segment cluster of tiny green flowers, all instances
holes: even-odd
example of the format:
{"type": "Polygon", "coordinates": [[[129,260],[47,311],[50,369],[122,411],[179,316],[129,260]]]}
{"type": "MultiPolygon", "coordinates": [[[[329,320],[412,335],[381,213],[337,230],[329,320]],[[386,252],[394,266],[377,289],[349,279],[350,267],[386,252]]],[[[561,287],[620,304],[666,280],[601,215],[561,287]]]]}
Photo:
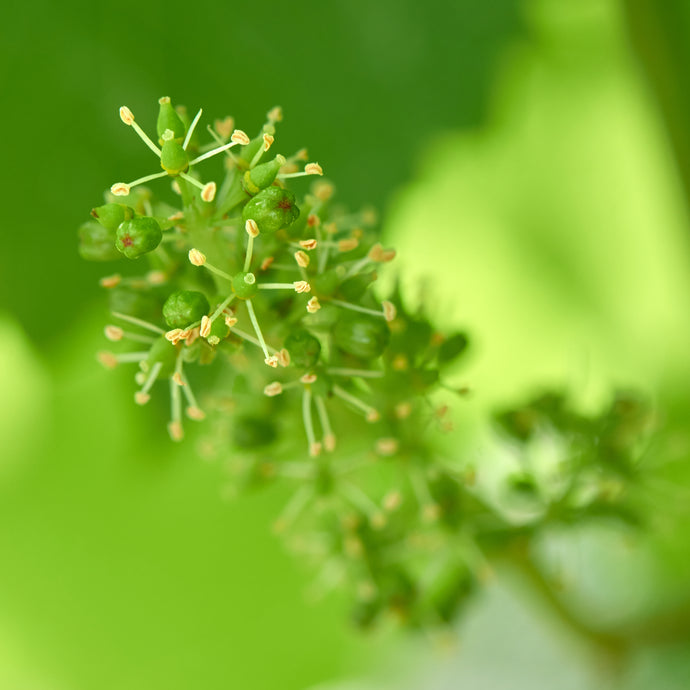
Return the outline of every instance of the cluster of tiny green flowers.
{"type": "MultiPolygon", "coordinates": [[[[98,354],[103,365],[135,364],[135,402],[144,405],[165,386],[170,399],[169,434],[173,441],[183,440],[186,419],[204,424],[200,453],[224,462],[236,490],[250,490],[277,482],[291,486],[291,495],[274,526],[315,570],[318,590],[341,586],[352,596],[354,621],[366,628],[388,613],[417,628],[449,623],[489,570],[489,552],[500,539],[526,535],[524,521],[514,521],[502,506],[485,498],[475,485],[476,473],[439,452],[439,440],[450,427],[447,411],[435,398],[447,372],[464,354],[469,343],[463,332],[439,333],[423,310],[407,310],[397,289],[384,300],[373,289],[380,268],[394,259],[396,251],[380,244],[372,211],[351,213],[337,204],[334,186],[322,178],[323,169],[302,150],[288,156],[274,153],[281,110],[272,109],[260,131],[252,138],[227,117],[206,128],[210,143],[199,141],[201,111],[193,118],[161,97],[154,141],[126,107],[119,109],[122,122],[133,129],[155,156],[160,169],[129,182],[116,182],[79,231],[81,256],[92,261],[120,261],[124,268],[100,281],[109,293],[113,323],[104,328],[113,347],[98,354]],[[200,164],[213,158],[224,163],[216,182],[200,164]],[[143,185],[158,179],[159,195],[143,185]]],[[[569,444],[577,443],[577,425],[566,428],[559,417],[535,406],[536,416],[522,410],[502,416],[503,427],[523,444],[546,426],[569,444]]],[[[583,466],[568,474],[601,486],[601,447],[595,443],[579,456],[583,466]]],[[[633,453],[642,430],[639,424],[627,435],[616,426],[606,444],[608,459],[633,453]]],[[[618,502],[621,493],[572,491],[559,496],[563,505],[591,506],[618,502]]],[[[506,480],[524,493],[532,477],[506,480]]],[[[531,524],[557,519],[557,512],[545,510],[531,524]]],[[[596,437],[592,426],[584,436],[596,437]]]]}

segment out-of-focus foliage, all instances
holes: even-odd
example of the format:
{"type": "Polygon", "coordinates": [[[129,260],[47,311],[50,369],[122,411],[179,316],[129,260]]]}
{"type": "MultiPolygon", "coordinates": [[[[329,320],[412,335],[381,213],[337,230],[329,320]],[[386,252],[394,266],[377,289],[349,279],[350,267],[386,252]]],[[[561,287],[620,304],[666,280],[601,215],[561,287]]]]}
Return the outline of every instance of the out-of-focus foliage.
{"type": "MultiPolygon", "coordinates": [[[[0,283],[3,310],[11,314],[2,330],[3,444],[0,479],[0,681],[9,687],[81,688],[295,687],[355,672],[365,655],[384,656],[382,646],[345,637],[336,603],[306,609],[299,593],[303,583],[263,528],[281,501],[270,495],[229,505],[216,500],[217,474],[196,463],[190,450],[174,451],[131,410],[130,391],[91,365],[102,315],[88,316],[99,271],[85,272],[74,248],[73,229],[107,180],[149,159],[133,140],[123,150],[113,113],[127,98],[136,110],[166,91],[215,113],[227,110],[226,82],[234,80],[245,92],[233,112],[252,121],[277,101],[303,130],[291,129],[295,144],[313,140],[350,203],[381,202],[405,181],[386,222],[409,277],[428,276],[440,317],[475,334],[475,356],[457,378],[473,390],[457,427],[474,432],[491,411],[521,402],[532,386],[567,387],[587,414],[602,403],[606,392],[622,385],[640,387],[662,413],[665,447],[655,448],[649,510],[658,530],[637,541],[597,528],[544,544],[542,556],[549,572],[564,573],[567,600],[599,623],[620,622],[682,607],[687,598],[688,382],[688,221],[663,123],[631,57],[619,5],[613,0],[526,2],[527,31],[517,2],[271,4],[260,19],[247,7],[152,3],[130,12],[72,3],[12,6],[3,19],[0,70],[6,131],[3,186],[6,191],[0,283]],[[503,76],[495,91],[492,76],[500,62],[503,76]],[[481,124],[479,134],[449,132],[481,124]]],[[[416,687],[509,680],[513,687],[570,687],[581,658],[546,640],[539,613],[522,616],[500,596],[492,595],[466,628],[467,638],[443,672],[435,659],[416,687]]],[[[687,642],[672,645],[646,647],[623,669],[627,688],[686,688],[687,642]]],[[[688,45],[683,0],[648,5],[669,9],[676,45],[688,45]]],[[[491,455],[488,439],[472,434],[464,450],[481,462],[491,455]]]]}

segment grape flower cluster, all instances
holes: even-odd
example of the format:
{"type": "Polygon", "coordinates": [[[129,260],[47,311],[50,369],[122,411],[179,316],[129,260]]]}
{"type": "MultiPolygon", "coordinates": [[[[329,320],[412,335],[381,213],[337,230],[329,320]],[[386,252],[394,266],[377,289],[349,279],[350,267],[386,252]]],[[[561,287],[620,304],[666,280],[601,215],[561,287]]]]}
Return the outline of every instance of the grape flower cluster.
{"type": "Polygon", "coordinates": [[[159,162],[155,171],[128,182],[116,182],[79,230],[80,254],[90,261],[119,262],[123,267],[100,281],[108,293],[113,322],[104,328],[111,347],[97,355],[104,366],[134,365],[135,403],[145,405],[167,387],[170,404],[168,430],[172,441],[182,441],[187,420],[205,424],[201,452],[226,462],[237,490],[250,490],[279,481],[293,488],[274,526],[315,570],[318,589],[342,586],[352,598],[354,622],[367,628],[387,613],[416,628],[450,623],[478,584],[489,574],[492,551],[533,535],[548,521],[618,509],[625,501],[625,492],[610,489],[629,480],[646,426],[645,408],[636,402],[617,398],[612,409],[590,418],[568,414],[565,400],[551,397],[499,416],[500,427],[521,448],[543,432],[560,436],[566,449],[557,466],[563,482],[545,492],[525,467],[505,478],[513,493],[528,494],[536,509],[516,521],[499,501],[487,498],[476,479],[482,470],[443,456],[438,441],[452,427],[446,405],[438,403],[437,391],[447,388],[447,371],[462,359],[469,345],[465,332],[439,332],[423,308],[406,309],[397,286],[382,300],[374,288],[380,269],[395,258],[395,250],[380,243],[373,211],[350,212],[337,203],[334,187],[304,149],[289,155],[274,154],[281,109],[273,108],[257,134],[249,137],[229,116],[206,127],[210,143],[200,143],[201,109],[192,120],[184,109],[160,98],[155,139],[149,136],[126,106],[120,109],[121,122],[133,129],[159,162]],[[221,183],[209,180],[202,164],[214,158],[222,162],[221,183]],[[602,460],[600,440],[605,430],[608,455],[602,460]],[[158,195],[144,185],[165,180],[158,195]],[[573,444],[587,448],[573,455],[573,444]]]}

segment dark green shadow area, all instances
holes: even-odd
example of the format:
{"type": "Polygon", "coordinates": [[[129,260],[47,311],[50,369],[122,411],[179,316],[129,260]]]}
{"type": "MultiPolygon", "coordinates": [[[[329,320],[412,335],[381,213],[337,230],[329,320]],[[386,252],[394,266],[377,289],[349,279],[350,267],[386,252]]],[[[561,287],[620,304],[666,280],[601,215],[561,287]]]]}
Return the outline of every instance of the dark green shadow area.
{"type": "Polygon", "coordinates": [[[353,207],[368,202],[382,208],[395,187],[410,179],[416,159],[439,130],[476,127],[484,121],[493,75],[506,47],[522,33],[518,0],[499,0],[481,4],[468,0],[434,0],[422,4],[405,0],[278,3],[268,1],[254,8],[236,3],[170,1],[117,5],[38,1],[27,10],[18,4],[5,11],[0,44],[0,99],[5,129],[3,187],[5,191],[4,244],[0,274],[0,295],[41,349],[65,333],[95,297],[99,267],[85,266],[76,253],[75,230],[112,182],[152,170],[150,153],[120,122],[116,110],[126,102],[144,123],[154,121],[158,96],[167,95],[194,110],[203,106],[207,123],[230,112],[240,127],[252,131],[262,124],[265,111],[279,103],[287,115],[280,132],[282,150],[291,151],[306,145],[338,185],[341,198],[353,207]]]}

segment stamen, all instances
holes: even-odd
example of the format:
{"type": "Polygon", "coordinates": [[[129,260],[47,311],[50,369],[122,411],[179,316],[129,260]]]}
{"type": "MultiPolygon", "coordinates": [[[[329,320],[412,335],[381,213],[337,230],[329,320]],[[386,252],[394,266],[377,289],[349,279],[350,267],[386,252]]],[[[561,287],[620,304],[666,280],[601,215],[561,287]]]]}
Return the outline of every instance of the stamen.
{"type": "Polygon", "coordinates": [[[201,320],[200,329],[200,336],[205,338],[210,335],[211,329],[212,324],[208,316],[204,315],[201,320]]]}
{"type": "Polygon", "coordinates": [[[311,405],[311,399],[312,397],[311,390],[306,386],[303,393],[302,407],[303,421],[309,446],[309,452],[310,456],[315,457],[319,455],[321,450],[321,444],[316,441],[313,424],[311,405]]]}
{"type": "Polygon", "coordinates": [[[196,266],[203,266],[213,273],[231,282],[232,282],[233,278],[232,276],[211,264],[206,260],[206,256],[198,250],[194,248],[190,250],[188,255],[190,263],[196,266]]]}
{"type": "Polygon", "coordinates": [[[180,177],[197,188],[203,192],[207,186],[202,183],[193,177],[186,173],[182,172],[178,174],[180,177]]]}
{"type": "Polygon", "coordinates": [[[371,378],[380,378],[384,376],[384,372],[375,370],[368,370],[349,368],[330,368],[326,370],[328,374],[337,376],[371,378]]]}
{"type": "Polygon", "coordinates": [[[131,188],[143,184],[152,180],[167,176],[169,174],[165,171],[162,172],[151,174],[137,179],[129,183],[117,183],[111,186],[111,193],[117,196],[127,196],[130,192],[131,188]]]}
{"type": "Polygon", "coordinates": [[[321,305],[317,297],[315,296],[308,301],[306,308],[309,313],[312,314],[316,313],[321,307],[321,305]]]}
{"type": "Polygon", "coordinates": [[[359,242],[357,238],[352,237],[338,241],[337,245],[338,249],[341,253],[344,253],[355,250],[359,245],[359,242]]]}
{"type": "Polygon", "coordinates": [[[355,311],[378,317],[385,318],[385,313],[382,311],[378,311],[364,307],[339,300],[332,299],[330,302],[338,306],[355,311]]]}
{"type": "Polygon", "coordinates": [[[281,174],[277,176],[281,179],[285,179],[314,175],[323,176],[323,170],[318,163],[308,163],[305,167],[304,171],[300,172],[281,174]]]}
{"type": "Polygon", "coordinates": [[[428,487],[426,480],[417,470],[410,473],[410,481],[418,501],[424,521],[429,522],[433,522],[437,520],[440,514],[440,508],[433,498],[428,487]]]}
{"type": "MultiPolygon", "coordinates": [[[[245,300],[251,323],[254,328],[257,338],[265,356],[265,362],[270,366],[274,365],[268,361],[272,359],[270,355],[258,322],[251,300],[245,300]]],[[[276,363],[277,366],[277,358],[274,358],[276,363]]]]}
{"type": "Polygon", "coordinates": [[[126,331],[119,327],[114,325],[107,325],[104,330],[107,339],[113,342],[119,341],[124,338],[138,342],[149,344],[153,344],[156,339],[142,334],[126,331]]]}
{"type": "Polygon", "coordinates": [[[217,189],[216,182],[211,181],[204,186],[201,193],[201,199],[205,202],[209,203],[213,201],[215,197],[217,189]]]}
{"type": "Polygon", "coordinates": [[[132,126],[138,135],[151,150],[160,158],[161,153],[160,149],[156,146],[136,122],[133,114],[127,106],[122,106],[119,111],[121,119],[127,126],[132,126]]]}
{"type": "Polygon", "coordinates": [[[182,389],[184,395],[187,401],[188,405],[186,409],[186,413],[189,418],[196,421],[201,421],[205,418],[205,414],[198,404],[188,380],[183,370],[182,358],[178,356],[179,367],[177,373],[179,374],[183,384],[182,389]]]}
{"type": "Polygon", "coordinates": [[[274,397],[283,393],[283,387],[281,383],[277,381],[275,381],[268,384],[264,387],[264,395],[270,397],[274,397]]]}
{"type": "Polygon", "coordinates": [[[281,367],[285,368],[289,366],[290,362],[290,355],[287,349],[282,348],[277,354],[278,361],[281,367]]]}
{"type": "Polygon", "coordinates": [[[168,425],[168,429],[170,436],[173,441],[181,441],[184,435],[182,423],[182,413],[181,394],[180,387],[176,385],[174,381],[170,379],[171,413],[171,420],[168,425]]]}
{"type": "Polygon", "coordinates": [[[231,140],[235,143],[243,145],[248,145],[250,142],[250,138],[243,130],[235,129],[231,136],[231,140]]]}
{"type": "Polygon", "coordinates": [[[122,279],[121,274],[112,274],[114,275],[104,277],[100,279],[99,284],[102,287],[109,289],[116,287],[121,283],[122,279]]]}
{"type": "Polygon", "coordinates": [[[299,267],[304,268],[308,267],[310,260],[309,256],[302,250],[298,250],[298,251],[294,253],[294,257],[299,267]]]}
{"type": "Polygon", "coordinates": [[[377,410],[343,389],[339,385],[334,385],[332,390],[335,395],[364,413],[366,416],[367,421],[372,422],[378,421],[380,415],[377,410]]]}
{"type": "Polygon", "coordinates": [[[392,302],[388,301],[383,301],[382,304],[384,317],[387,322],[391,322],[396,318],[397,314],[397,310],[395,306],[392,302]]]}
{"type": "Polygon", "coordinates": [[[388,457],[396,454],[399,448],[399,441],[396,439],[391,437],[387,437],[376,440],[376,452],[380,455],[388,457]]]}
{"type": "Polygon", "coordinates": [[[202,114],[202,109],[199,109],[189,128],[183,143],[183,149],[186,150],[190,141],[196,126],[202,114]]]}
{"type": "Polygon", "coordinates": [[[258,289],[268,289],[273,290],[284,289],[293,290],[298,293],[303,293],[308,292],[312,289],[308,282],[304,281],[296,281],[292,283],[263,283],[258,285],[258,289]]]}
{"type": "Polygon", "coordinates": [[[152,367],[141,390],[135,393],[135,402],[140,405],[146,404],[150,399],[149,391],[155,382],[162,367],[162,362],[156,362],[152,367]]]}
{"type": "Polygon", "coordinates": [[[214,127],[216,131],[223,139],[227,139],[231,134],[234,128],[234,120],[231,116],[227,116],[222,120],[216,119],[214,122],[214,127]]]}
{"type": "Polygon", "coordinates": [[[160,335],[162,335],[166,332],[162,329],[148,322],[129,315],[118,312],[111,312],[113,316],[121,320],[123,320],[151,331],[160,335]]]}
{"type": "Polygon", "coordinates": [[[265,133],[263,135],[263,152],[268,151],[271,146],[274,142],[275,138],[271,134],[265,133]]]}
{"type": "Polygon", "coordinates": [[[280,106],[276,106],[267,113],[267,117],[268,121],[272,124],[282,121],[283,115],[282,109],[280,106]]]}
{"type": "Polygon", "coordinates": [[[189,250],[188,256],[190,263],[197,267],[202,266],[206,263],[206,257],[200,250],[193,248],[189,250]]]}
{"type": "MultiPolygon", "coordinates": [[[[249,342],[263,349],[261,342],[257,339],[249,334],[241,330],[234,327],[234,325],[229,325],[226,318],[226,323],[231,329],[232,333],[249,342]]],[[[277,351],[273,348],[267,345],[266,346],[267,350],[275,355],[277,355],[277,351]]],[[[276,357],[277,362],[277,356],[276,357]]]]}
{"type": "Polygon", "coordinates": [[[384,509],[389,512],[393,512],[401,505],[402,501],[402,496],[401,492],[397,490],[393,490],[384,496],[382,503],[384,509]]]}
{"type": "Polygon", "coordinates": [[[249,270],[253,253],[253,246],[254,240],[260,233],[258,226],[253,219],[248,219],[245,224],[245,229],[248,236],[248,241],[244,267],[244,271],[246,274],[249,270]]]}
{"type": "Polygon", "coordinates": [[[331,426],[324,398],[321,396],[315,396],[315,402],[322,429],[324,434],[323,439],[323,443],[324,447],[327,452],[334,452],[336,444],[336,439],[331,426]]]}
{"type": "Polygon", "coordinates": [[[317,239],[308,239],[306,240],[299,241],[299,245],[305,250],[310,251],[317,247],[317,239]]]}
{"type": "Polygon", "coordinates": [[[374,528],[379,529],[385,526],[387,520],[385,515],[374,501],[363,491],[358,487],[348,482],[342,482],[340,485],[340,490],[351,503],[365,514],[374,528]]]}
{"type": "MultiPolygon", "coordinates": [[[[213,323],[235,299],[236,295],[232,293],[217,307],[209,318],[209,323],[213,323]]],[[[228,322],[230,319],[234,319],[234,323],[232,324],[237,323],[237,319],[228,315],[225,320],[226,325],[231,326],[228,322]]]]}
{"type": "Polygon", "coordinates": [[[122,340],[124,335],[123,329],[117,326],[111,325],[106,325],[104,329],[104,333],[106,338],[112,342],[116,342],[122,340]]]}
{"type": "Polygon", "coordinates": [[[295,492],[287,504],[274,524],[274,530],[277,532],[283,532],[293,523],[302,512],[309,502],[313,495],[313,489],[311,485],[305,485],[295,492]]]}

